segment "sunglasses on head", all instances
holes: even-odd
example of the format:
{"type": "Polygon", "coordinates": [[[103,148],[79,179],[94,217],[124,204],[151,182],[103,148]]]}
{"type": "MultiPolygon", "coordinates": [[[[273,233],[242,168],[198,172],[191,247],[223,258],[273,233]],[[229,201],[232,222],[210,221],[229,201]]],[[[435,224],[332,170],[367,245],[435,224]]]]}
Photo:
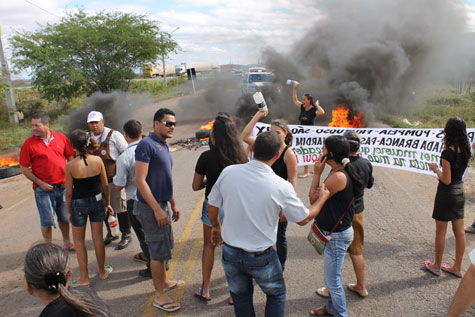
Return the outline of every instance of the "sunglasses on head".
{"type": "Polygon", "coordinates": [[[176,126],[176,122],[172,121],[166,121],[164,122],[159,122],[161,123],[168,127],[176,126]]]}

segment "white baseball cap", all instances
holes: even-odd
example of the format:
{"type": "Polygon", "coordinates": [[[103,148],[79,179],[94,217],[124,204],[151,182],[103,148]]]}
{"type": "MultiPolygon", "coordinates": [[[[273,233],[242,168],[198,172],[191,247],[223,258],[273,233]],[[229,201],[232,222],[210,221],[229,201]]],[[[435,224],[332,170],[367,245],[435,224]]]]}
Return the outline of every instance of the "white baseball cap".
{"type": "Polygon", "coordinates": [[[101,112],[95,111],[91,111],[88,115],[87,119],[87,123],[92,122],[98,122],[103,120],[103,116],[101,112]]]}

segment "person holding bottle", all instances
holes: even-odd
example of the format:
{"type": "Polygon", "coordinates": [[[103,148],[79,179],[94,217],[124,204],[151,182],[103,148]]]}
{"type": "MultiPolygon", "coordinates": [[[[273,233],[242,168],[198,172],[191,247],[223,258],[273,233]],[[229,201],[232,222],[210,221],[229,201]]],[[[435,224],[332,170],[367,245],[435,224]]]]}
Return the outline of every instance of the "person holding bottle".
{"type": "MultiPolygon", "coordinates": [[[[318,99],[314,104],[313,97],[307,93],[303,95],[301,102],[297,96],[297,89],[300,85],[300,83],[294,81],[293,86],[293,101],[296,106],[300,108],[300,114],[298,118],[300,125],[314,125],[314,121],[316,117],[324,115],[325,113],[324,109],[320,105],[318,99]]],[[[305,178],[309,176],[309,169],[308,165],[305,165],[303,174],[298,177],[301,178],[305,178]]]]}
{"type": "MultiPolygon", "coordinates": [[[[66,203],[70,220],[72,225],[73,239],[76,249],[80,272],[80,278],[76,281],[72,281],[72,286],[90,286],[90,281],[88,267],[88,257],[85,242],[86,225],[88,217],[90,222],[92,239],[93,240],[99,273],[99,279],[106,280],[112,271],[112,267],[105,264],[105,247],[103,239],[103,222],[107,213],[115,214],[110,204],[110,198],[106,173],[104,165],[101,158],[88,153],[88,146],[89,138],[88,133],[82,130],[75,130],[69,136],[72,146],[76,154],[75,158],[66,164],[66,203]]],[[[92,146],[99,146],[93,140],[92,146]]]]}

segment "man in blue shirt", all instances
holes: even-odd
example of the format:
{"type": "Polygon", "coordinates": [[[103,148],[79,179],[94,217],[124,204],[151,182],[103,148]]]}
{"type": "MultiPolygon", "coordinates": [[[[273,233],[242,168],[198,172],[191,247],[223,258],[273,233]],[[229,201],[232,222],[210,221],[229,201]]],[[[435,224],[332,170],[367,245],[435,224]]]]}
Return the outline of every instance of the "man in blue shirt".
{"type": "Polygon", "coordinates": [[[153,305],[158,308],[165,311],[175,311],[181,308],[180,303],[175,303],[166,293],[166,291],[182,286],[185,281],[171,281],[166,277],[165,261],[170,260],[173,246],[173,236],[171,221],[178,221],[180,217],[180,212],[177,206],[173,195],[172,174],[172,158],[166,140],[173,136],[176,124],[174,112],[169,109],[161,108],[155,113],[153,121],[153,131],[138,143],[135,154],[135,181],[137,188],[137,201],[134,207],[134,213],[141,223],[144,231],[145,239],[149,249],[152,278],[156,293],[153,305]],[[167,206],[170,201],[172,214],[167,206]]]}

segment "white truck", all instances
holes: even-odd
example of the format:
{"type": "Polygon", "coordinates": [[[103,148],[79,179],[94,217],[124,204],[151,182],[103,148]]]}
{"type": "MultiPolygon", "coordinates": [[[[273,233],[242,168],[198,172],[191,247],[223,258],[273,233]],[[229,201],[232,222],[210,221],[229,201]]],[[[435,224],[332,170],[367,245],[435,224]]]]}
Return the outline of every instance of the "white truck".
{"type": "Polygon", "coordinates": [[[189,69],[194,68],[196,73],[209,72],[217,70],[219,70],[219,66],[218,62],[186,62],[176,66],[176,70],[178,74],[186,74],[186,69],[189,69]]]}

